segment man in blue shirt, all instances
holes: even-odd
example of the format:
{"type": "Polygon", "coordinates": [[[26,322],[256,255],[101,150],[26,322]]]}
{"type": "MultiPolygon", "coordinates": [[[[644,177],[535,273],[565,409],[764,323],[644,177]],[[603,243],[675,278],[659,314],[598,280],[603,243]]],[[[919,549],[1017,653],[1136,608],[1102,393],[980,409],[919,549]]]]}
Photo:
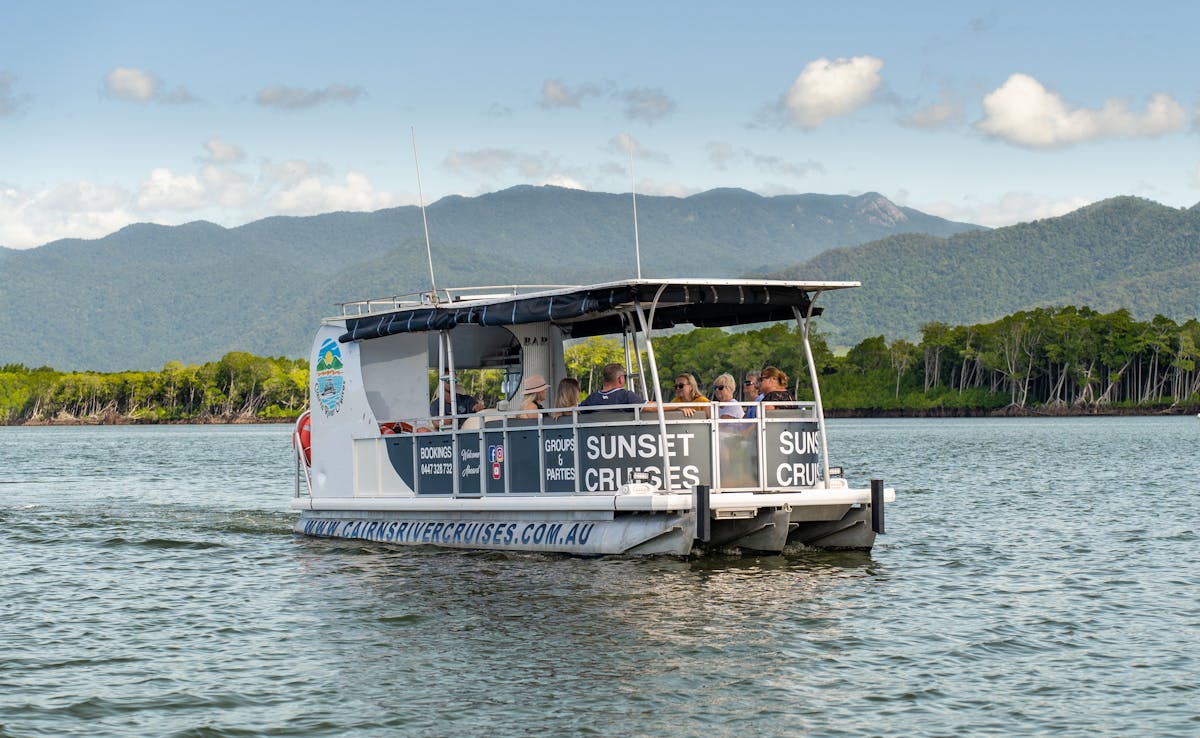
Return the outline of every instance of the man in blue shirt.
{"type": "MultiPolygon", "coordinates": [[[[743,385],[743,402],[761,402],[763,398],[763,394],[759,391],[759,381],[760,373],[756,371],[747,372],[743,385]]],[[[758,406],[750,406],[745,409],[744,417],[748,419],[756,418],[758,406]]]]}
{"type": "Polygon", "coordinates": [[[612,363],[605,366],[602,372],[603,378],[603,388],[599,391],[591,393],[580,403],[580,407],[592,406],[629,405],[645,405],[645,400],[641,395],[626,388],[626,374],[625,367],[619,363],[612,363]]]}
{"type": "MultiPolygon", "coordinates": [[[[455,414],[459,416],[459,426],[466,420],[462,416],[477,412],[483,409],[483,405],[472,396],[459,393],[451,394],[451,386],[449,382],[443,381],[441,384],[443,392],[441,398],[435,397],[431,403],[429,411],[431,417],[443,417],[455,414]]],[[[434,421],[438,425],[450,425],[450,420],[434,421]]]]}

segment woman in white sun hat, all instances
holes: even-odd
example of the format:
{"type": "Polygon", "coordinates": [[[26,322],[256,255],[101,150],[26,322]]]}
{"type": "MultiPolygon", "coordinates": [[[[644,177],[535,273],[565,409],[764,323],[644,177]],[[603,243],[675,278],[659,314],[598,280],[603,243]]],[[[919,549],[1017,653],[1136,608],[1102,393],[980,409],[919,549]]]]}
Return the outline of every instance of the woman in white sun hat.
{"type": "MultiPolygon", "coordinates": [[[[535,374],[526,378],[522,385],[523,398],[521,407],[521,411],[535,411],[544,409],[549,385],[543,376],[535,374]]],[[[537,418],[537,412],[524,412],[517,417],[527,418],[537,418]]]]}

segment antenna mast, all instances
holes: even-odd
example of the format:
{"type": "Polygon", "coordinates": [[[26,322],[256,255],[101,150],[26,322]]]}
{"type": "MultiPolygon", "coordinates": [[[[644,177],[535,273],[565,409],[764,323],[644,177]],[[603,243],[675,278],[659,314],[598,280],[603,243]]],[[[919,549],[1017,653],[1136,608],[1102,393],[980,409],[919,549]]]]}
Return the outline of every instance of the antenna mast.
{"type": "Polygon", "coordinates": [[[432,298],[434,304],[438,304],[438,296],[434,274],[429,233],[423,196],[415,136],[415,127],[410,127],[415,166],[418,184],[419,205],[421,210],[427,254],[432,298]]]}
{"type": "Polygon", "coordinates": [[[631,144],[630,150],[631,193],[633,206],[633,219],[635,242],[636,276],[640,280],[642,276],[640,258],[640,247],[638,235],[638,227],[636,197],[636,179],[634,173],[634,154],[633,147],[631,144]]]}

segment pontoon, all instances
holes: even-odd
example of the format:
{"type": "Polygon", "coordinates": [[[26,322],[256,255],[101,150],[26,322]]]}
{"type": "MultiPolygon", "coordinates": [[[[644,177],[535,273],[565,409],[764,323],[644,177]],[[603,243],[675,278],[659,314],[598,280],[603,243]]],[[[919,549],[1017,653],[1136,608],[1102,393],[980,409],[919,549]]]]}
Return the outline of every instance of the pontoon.
{"type": "Polygon", "coordinates": [[[896,496],[879,481],[854,489],[828,458],[824,411],[808,338],[816,300],[823,292],[858,286],[856,282],[804,282],[751,280],[637,279],[585,286],[537,286],[446,290],[342,304],[340,315],[322,320],[311,351],[312,408],[295,429],[297,534],[455,548],[561,552],[573,554],[661,554],[686,556],[703,549],[779,552],[790,546],[869,550],[883,527],[883,506],[896,496]],[[728,326],[795,320],[803,343],[814,400],[773,404],[752,419],[719,418],[717,404],[665,404],[651,334],[679,326],[728,326]],[[518,405],[522,377],[541,375],[553,387],[567,374],[562,350],[568,341],[598,335],[621,337],[629,377],[649,404],[591,410],[585,407],[551,408],[523,414],[518,405]],[[513,407],[460,415],[452,402],[430,408],[431,372],[456,391],[456,371],[483,368],[503,370],[505,394],[513,407]]]}

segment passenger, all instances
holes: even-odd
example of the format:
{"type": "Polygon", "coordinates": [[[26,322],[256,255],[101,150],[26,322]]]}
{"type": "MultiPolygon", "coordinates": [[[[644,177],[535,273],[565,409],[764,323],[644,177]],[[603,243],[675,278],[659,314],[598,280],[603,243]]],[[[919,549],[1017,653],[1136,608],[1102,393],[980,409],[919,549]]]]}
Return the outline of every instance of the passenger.
{"type": "Polygon", "coordinates": [[[725,373],[717,377],[714,384],[714,398],[718,403],[718,417],[740,419],[745,415],[743,407],[734,401],[735,381],[731,374],[725,373]]]}
{"type": "MultiPolygon", "coordinates": [[[[677,376],[675,384],[676,395],[669,401],[673,403],[706,403],[711,401],[699,392],[695,377],[689,373],[684,373],[677,376]]],[[[689,407],[679,409],[685,417],[690,417],[699,412],[708,417],[708,410],[689,407]]]]}
{"type": "MultiPolygon", "coordinates": [[[[743,402],[760,402],[762,399],[762,394],[759,390],[759,383],[760,373],[756,371],[751,371],[746,374],[742,386],[742,398],[743,402]]],[[[750,419],[756,418],[758,406],[751,406],[745,409],[744,417],[750,419]]]]}
{"type": "MultiPolygon", "coordinates": [[[[567,377],[559,381],[554,407],[562,409],[572,408],[578,405],[581,392],[581,387],[578,379],[567,377]]],[[[570,415],[570,412],[556,412],[551,415],[555,419],[570,415]]]]}
{"type": "MultiPolygon", "coordinates": [[[[432,418],[447,417],[453,413],[459,416],[464,416],[478,412],[484,408],[483,404],[470,395],[458,393],[451,395],[451,384],[444,380],[441,384],[443,390],[441,399],[436,397],[431,401],[429,413],[432,418]],[[444,401],[444,414],[441,410],[440,406],[444,401]]],[[[449,420],[435,421],[435,426],[443,427],[451,425],[449,420]]],[[[465,418],[460,417],[460,426],[465,418]]]]}
{"type": "Polygon", "coordinates": [[[768,366],[760,373],[759,388],[762,393],[761,400],[764,410],[773,410],[774,406],[765,403],[772,402],[786,402],[794,399],[787,387],[788,379],[787,375],[776,367],[768,366]]]}
{"type": "MultiPolygon", "coordinates": [[[[521,409],[525,411],[543,410],[547,398],[548,384],[543,376],[535,374],[528,377],[524,380],[522,387],[523,399],[521,409]]],[[[538,412],[524,412],[517,417],[524,418],[538,418],[538,412]]]]}
{"type": "Polygon", "coordinates": [[[589,394],[578,406],[583,407],[593,407],[615,405],[645,405],[645,400],[641,395],[626,388],[626,372],[624,366],[619,363],[612,363],[605,366],[602,372],[604,382],[601,390],[589,394]]]}

